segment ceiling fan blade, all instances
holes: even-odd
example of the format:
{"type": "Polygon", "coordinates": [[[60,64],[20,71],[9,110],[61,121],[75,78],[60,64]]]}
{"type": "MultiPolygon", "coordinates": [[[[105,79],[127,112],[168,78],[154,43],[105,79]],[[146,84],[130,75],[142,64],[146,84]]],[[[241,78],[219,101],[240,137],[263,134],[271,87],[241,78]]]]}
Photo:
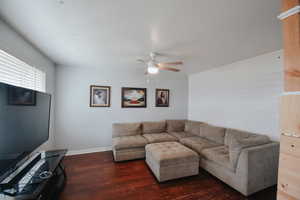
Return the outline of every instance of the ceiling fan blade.
{"type": "Polygon", "coordinates": [[[142,63],[146,63],[146,61],[141,59],[137,59],[137,61],[142,63]]]}
{"type": "Polygon", "coordinates": [[[176,72],[179,72],[180,70],[175,68],[162,66],[159,66],[160,71],[161,70],[164,70],[176,72]]]}
{"type": "Polygon", "coordinates": [[[162,62],[157,64],[160,66],[164,66],[177,65],[181,65],[184,63],[181,61],[177,61],[175,62],[162,62]]]}
{"type": "Polygon", "coordinates": [[[160,65],[156,63],[153,64],[158,68],[160,68],[160,65]]]}

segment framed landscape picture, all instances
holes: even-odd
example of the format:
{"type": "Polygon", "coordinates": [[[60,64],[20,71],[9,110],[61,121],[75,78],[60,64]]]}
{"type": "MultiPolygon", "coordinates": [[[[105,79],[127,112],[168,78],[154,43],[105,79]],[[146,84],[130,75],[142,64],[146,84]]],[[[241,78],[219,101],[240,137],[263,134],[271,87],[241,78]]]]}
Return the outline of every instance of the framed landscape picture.
{"type": "Polygon", "coordinates": [[[110,97],[111,87],[109,86],[103,86],[91,85],[90,88],[90,107],[110,107],[110,97]]]}
{"type": "Polygon", "coordinates": [[[156,89],[156,107],[169,107],[169,89],[156,89]]]}
{"type": "Polygon", "coordinates": [[[147,92],[146,88],[133,88],[123,87],[122,90],[122,95],[121,100],[122,108],[146,108],[147,106],[147,92]]]}

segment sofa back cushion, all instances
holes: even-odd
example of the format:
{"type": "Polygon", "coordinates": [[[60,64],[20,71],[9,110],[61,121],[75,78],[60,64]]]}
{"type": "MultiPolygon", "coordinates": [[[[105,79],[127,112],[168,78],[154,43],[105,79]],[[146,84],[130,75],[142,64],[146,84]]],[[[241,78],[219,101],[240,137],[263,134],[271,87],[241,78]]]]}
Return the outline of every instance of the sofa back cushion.
{"type": "Polygon", "coordinates": [[[130,136],[137,135],[141,135],[142,131],[141,127],[141,123],[114,123],[112,127],[113,131],[113,135],[112,133],[113,138],[115,137],[130,136]]]}
{"type": "Polygon", "coordinates": [[[160,121],[156,122],[143,122],[143,134],[157,133],[161,133],[166,132],[166,122],[164,121],[160,121]]]}
{"type": "Polygon", "coordinates": [[[204,123],[203,122],[195,121],[187,120],[185,123],[184,132],[185,132],[198,136],[200,136],[200,126],[204,125],[204,123]]]}
{"type": "Polygon", "coordinates": [[[236,169],[238,161],[238,160],[243,149],[246,148],[266,144],[271,142],[268,136],[265,135],[251,134],[247,137],[232,137],[229,147],[229,153],[230,163],[232,167],[232,168],[236,169]]]}
{"type": "Polygon", "coordinates": [[[225,136],[224,143],[225,145],[230,146],[230,145],[232,142],[233,138],[240,139],[247,138],[254,135],[258,135],[250,132],[244,131],[243,131],[235,129],[227,128],[225,132],[225,136]]]}
{"type": "Polygon", "coordinates": [[[187,120],[166,120],[167,126],[167,131],[168,133],[175,132],[183,132],[185,127],[185,121],[187,120]]]}
{"type": "Polygon", "coordinates": [[[215,142],[219,144],[224,144],[225,130],[225,128],[221,127],[214,126],[206,124],[207,125],[201,126],[200,127],[200,137],[202,137],[211,141],[215,142]]]}

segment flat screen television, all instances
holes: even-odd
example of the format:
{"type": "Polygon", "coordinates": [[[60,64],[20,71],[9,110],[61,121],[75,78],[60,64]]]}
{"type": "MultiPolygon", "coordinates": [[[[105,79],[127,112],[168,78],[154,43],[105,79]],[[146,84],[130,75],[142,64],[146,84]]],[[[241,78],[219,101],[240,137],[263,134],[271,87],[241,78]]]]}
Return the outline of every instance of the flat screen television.
{"type": "Polygon", "coordinates": [[[38,148],[42,144],[46,142],[49,138],[49,123],[50,117],[51,95],[44,93],[0,83],[0,183],[11,173],[26,161],[28,155],[38,148]]]}

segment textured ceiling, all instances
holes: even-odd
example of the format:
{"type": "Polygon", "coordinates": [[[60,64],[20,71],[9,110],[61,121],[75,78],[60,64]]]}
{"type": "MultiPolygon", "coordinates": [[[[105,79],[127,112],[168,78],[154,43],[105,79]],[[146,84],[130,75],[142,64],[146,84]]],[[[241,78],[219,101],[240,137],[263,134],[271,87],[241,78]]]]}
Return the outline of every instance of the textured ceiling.
{"type": "Polygon", "coordinates": [[[186,62],[183,67],[187,73],[191,73],[200,71],[252,57],[265,53],[281,49],[281,30],[280,23],[276,18],[280,10],[280,0],[137,0],[65,0],[61,5],[58,0],[0,0],[0,13],[1,17],[57,64],[72,66],[105,68],[110,67],[124,67],[133,68],[141,65],[136,62],[137,58],[143,57],[152,51],[169,54],[169,60],[182,59],[186,62]]]}

